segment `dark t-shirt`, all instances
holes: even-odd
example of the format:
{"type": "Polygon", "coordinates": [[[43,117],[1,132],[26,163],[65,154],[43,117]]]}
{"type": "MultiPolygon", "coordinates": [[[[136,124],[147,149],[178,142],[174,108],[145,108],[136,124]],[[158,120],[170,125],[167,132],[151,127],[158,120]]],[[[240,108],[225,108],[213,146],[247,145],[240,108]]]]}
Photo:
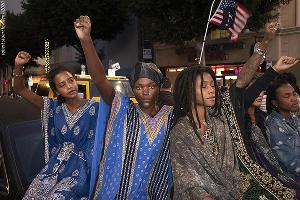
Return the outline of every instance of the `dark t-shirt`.
{"type": "Polygon", "coordinates": [[[269,68],[264,74],[255,81],[252,85],[247,88],[237,88],[235,82],[230,88],[230,93],[231,101],[235,111],[236,117],[237,118],[242,135],[247,151],[250,157],[254,160],[255,160],[252,149],[251,144],[250,136],[246,131],[247,127],[245,125],[249,122],[245,121],[249,118],[246,118],[246,112],[247,110],[252,104],[262,91],[266,89],[271,81],[278,76],[278,74],[273,68],[269,68]]]}
{"type": "Polygon", "coordinates": [[[161,107],[164,105],[174,106],[175,103],[174,100],[173,96],[171,92],[164,91],[160,91],[157,102],[158,106],[161,107]]]}

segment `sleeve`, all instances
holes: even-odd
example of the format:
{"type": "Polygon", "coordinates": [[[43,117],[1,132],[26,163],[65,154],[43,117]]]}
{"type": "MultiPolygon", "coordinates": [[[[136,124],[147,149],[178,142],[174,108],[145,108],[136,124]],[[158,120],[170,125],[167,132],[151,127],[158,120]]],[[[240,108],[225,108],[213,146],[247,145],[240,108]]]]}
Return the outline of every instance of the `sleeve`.
{"type": "Polygon", "coordinates": [[[251,147],[249,146],[250,142],[250,138],[245,133],[245,115],[244,98],[244,92],[245,92],[244,88],[237,88],[235,83],[232,85],[231,86],[229,91],[230,93],[230,98],[232,105],[234,109],[234,112],[236,116],[240,130],[241,130],[243,139],[247,149],[247,152],[249,152],[249,156],[253,158],[254,157],[251,153],[251,147]]]}
{"type": "Polygon", "coordinates": [[[230,95],[230,99],[235,111],[235,112],[238,116],[239,119],[239,115],[243,116],[244,110],[244,94],[245,90],[242,88],[237,88],[235,82],[232,86],[231,84],[229,91],[230,95]]]}
{"type": "Polygon", "coordinates": [[[278,76],[278,73],[272,68],[270,68],[260,77],[251,85],[245,90],[244,97],[244,108],[247,110],[263,90],[265,90],[268,86],[270,82],[278,76]]]}
{"type": "Polygon", "coordinates": [[[118,116],[118,115],[122,115],[128,107],[129,102],[131,102],[129,98],[123,95],[119,92],[115,92],[113,100],[111,105],[109,105],[104,101],[100,101],[99,106],[97,126],[96,128],[95,143],[93,150],[93,154],[91,172],[90,187],[89,189],[90,199],[92,194],[93,195],[97,181],[98,172],[99,170],[99,166],[102,155],[106,137],[108,132],[110,132],[112,128],[112,122],[113,124],[118,116]]]}
{"type": "Polygon", "coordinates": [[[196,181],[199,179],[199,175],[195,169],[194,171],[194,167],[190,158],[191,154],[190,150],[183,140],[174,136],[174,128],[171,132],[172,137],[171,138],[171,145],[170,143],[171,150],[171,154],[172,168],[174,184],[174,199],[182,200],[186,200],[201,199],[209,195],[201,186],[200,181],[196,181]]]}
{"type": "Polygon", "coordinates": [[[273,151],[275,155],[281,164],[282,164],[286,171],[287,171],[298,176],[300,176],[300,139],[298,135],[293,135],[289,133],[285,130],[283,126],[281,126],[280,122],[273,120],[267,122],[268,128],[267,126],[270,136],[270,144],[273,151]]]}
{"type": "Polygon", "coordinates": [[[95,140],[93,150],[93,154],[91,168],[90,190],[90,194],[94,193],[93,192],[94,186],[96,182],[98,170],[99,170],[99,165],[102,154],[103,147],[105,134],[105,130],[107,122],[109,115],[110,107],[104,100],[100,100],[99,104],[98,113],[97,124],[96,129],[95,140]]]}

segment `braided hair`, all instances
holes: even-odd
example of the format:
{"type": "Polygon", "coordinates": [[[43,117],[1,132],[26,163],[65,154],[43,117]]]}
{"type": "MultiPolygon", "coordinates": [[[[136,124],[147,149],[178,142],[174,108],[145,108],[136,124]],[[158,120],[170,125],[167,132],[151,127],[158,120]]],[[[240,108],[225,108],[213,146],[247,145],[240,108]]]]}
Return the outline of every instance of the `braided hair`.
{"type": "MultiPolygon", "coordinates": [[[[49,84],[50,87],[53,92],[55,92],[57,90],[56,85],[54,80],[55,76],[61,72],[66,71],[72,74],[73,77],[75,77],[74,73],[69,69],[65,67],[61,66],[58,66],[53,68],[48,72],[47,77],[49,84]]],[[[58,101],[62,103],[65,102],[65,98],[63,96],[59,95],[58,94],[57,99],[58,101]]]]}
{"type": "MultiPolygon", "coordinates": [[[[219,115],[221,113],[220,98],[219,100],[220,93],[217,84],[215,74],[211,68],[206,66],[198,65],[193,65],[180,72],[176,79],[175,83],[174,92],[174,98],[176,101],[174,108],[174,124],[176,124],[181,117],[188,116],[191,124],[195,132],[197,133],[197,126],[192,113],[192,107],[193,105],[196,112],[197,124],[201,125],[197,110],[196,103],[192,103],[196,101],[196,92],[195,83],[198,76],[201,76],[201,92],[203,85],[203,74],[208,73],[212,78],[216,87],[215,94],[216,102],[212,109],[212,115],[215,116],[219,115]]],[[[202,100],[204,100],[203,97],[202,93],[202,100]]]]}

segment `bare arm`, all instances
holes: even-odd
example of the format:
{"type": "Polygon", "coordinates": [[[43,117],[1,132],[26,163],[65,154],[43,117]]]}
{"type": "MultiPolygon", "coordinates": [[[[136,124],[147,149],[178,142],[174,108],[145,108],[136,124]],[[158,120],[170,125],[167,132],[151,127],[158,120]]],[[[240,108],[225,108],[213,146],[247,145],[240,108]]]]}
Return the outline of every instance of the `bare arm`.
{"type": "MultiPolygon", "coordinates": [[[[238,76],[236,83],[236,87],[239,88],[243,88],[247,86],[250,82],[256,71],[263,57],[263,55],[256,52],[254,52],[252,56],[248,59],[238,76]]],[[[268,23],[266,26],[265,35],[263,40],[264,41],[258,44],[260,45],[257,47],[263,51],[266,51],[267,48],[269,43],[275,36],[275,32],[277,31],[278,27],[278,23],[276,22],[271,22],[273,23],[268,23]]]]}
{"type": "Polygon", "coordinates": [[[114,89],[107,79],[106,76],[103,64],[102,63],[98,56],[91,37],[90,35],[91,27],[91,22],[88,16],[81,16],[74,22],[74,26],[79,39],[80,39],[81,45],[83,49],[89,74],[91,75],[92,79],[100,93],[105,102],[110,105],[112,102],[114,94],[114,89]]]}
{"type": "Polygon", "coordinates": [[[288,70],[298,63],[300,61],[294,58],[295,57],[282,56],[276,63],[274,66],[271,67],[277,72],[280,73],[282,73],[288,70]]]}
{"type": "Polygon", "coordinates": [[[43,105],[43,101],[42,97],[29,90],[29,89],[25,87],[23,76],[23,65],[26,64],[31,57],[27,52],[22,51],[20,52],[19,52],[15,59],[14,79],[14,84],[13,88],[15,92],[21,96],[32,104],[40,109],[42,109],[43,105]]]}

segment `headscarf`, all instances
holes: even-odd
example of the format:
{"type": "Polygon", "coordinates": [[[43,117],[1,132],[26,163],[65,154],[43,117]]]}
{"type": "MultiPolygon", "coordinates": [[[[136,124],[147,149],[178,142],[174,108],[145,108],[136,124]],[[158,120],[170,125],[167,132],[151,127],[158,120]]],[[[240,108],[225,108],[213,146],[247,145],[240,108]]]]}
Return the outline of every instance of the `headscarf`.
{"type": "Polygon", "coordinates": [[[130,80],[130,84],[133,89],[133,87],[135,82],[140,78],[148,78],[152,80],[160,87],[161,87],[163,80],[163,75],[162,73],[154,63],[152,63],[138,62],[135,66],[131,74],[130,80]]]}

